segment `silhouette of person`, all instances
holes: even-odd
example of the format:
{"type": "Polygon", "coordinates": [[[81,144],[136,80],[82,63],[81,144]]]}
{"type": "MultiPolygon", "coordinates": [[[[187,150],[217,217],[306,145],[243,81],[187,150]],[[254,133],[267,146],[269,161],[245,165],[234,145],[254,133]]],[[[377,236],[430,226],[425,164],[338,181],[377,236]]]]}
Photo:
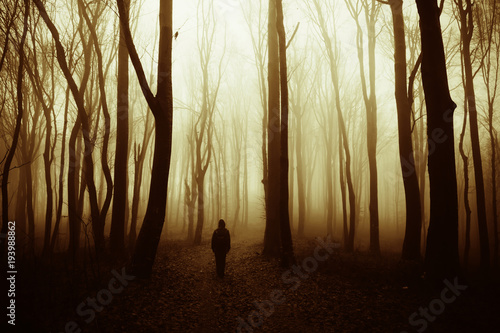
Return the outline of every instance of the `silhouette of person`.
{"type": "Polygon", "coordinates": [[[218,229],[215,230],[212,237],[211,246],[213,253],[214,251],[216,262],[216,272],[219,277],[224,277],[226,255],[230,249],[230,235],[229,231],[225,227],[225,221],[221,218],[218,223],[218,229]]]}

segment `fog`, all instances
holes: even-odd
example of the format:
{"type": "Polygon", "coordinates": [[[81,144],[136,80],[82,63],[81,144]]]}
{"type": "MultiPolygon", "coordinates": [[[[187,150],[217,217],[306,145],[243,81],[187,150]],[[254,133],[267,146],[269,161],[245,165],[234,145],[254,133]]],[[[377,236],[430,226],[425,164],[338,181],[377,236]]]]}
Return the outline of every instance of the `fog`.
{"type": "Polygon", "coordinates": [[[258,332],[402,332],[427,330],[439,332],[498,331],[499,279],[500,275],[498,215],[499,126],[500,34],[500,5],[498,1],[378,0],[211,0],[1,0],[0,7],[0,153],[1,204],[0,257],[6,277],[0,285],[5,298],[1,332],[258,332]]]}
{"type": "MultiPolygon", "coordinates": [[[[381,252],[401,253],[407,220],[398,135],[398,116],[394,91],[394,33],[390,5],[352,0],[338,2],[320,1],[288,1],[282,4],[286,39],[288,99],[288,210],[292,239],[328,235],[345,245],[352,211],[355,217],[354,250],[370,251],[370,222],[375,211],[378,218],[377,229],[381,252]],[[338,110],[343,114],[345,138],[339,123],[338,110]],[[347,167],[352,175],[352,190],[346,178],[347,167]],[[325,32],[331,44],[332,55],[326,48],[325,32]],[[373,150],[374,164],[370,165],[369,150],[373,150]],[[378,202],[370,209],[374,192],[378,202]],[[350,155],[350,165],[346,165],[346,149],[350,155]]],[[[264,239],[266,224],[266,172],[273,155],[268,146],[281,129],[269,127],[268,46],[268,2],[224,0],[210,2],[192,0],[173,3],[172,46],[173,131],[162,239],[185,239],[196,242],[207,241],[220,218],[225,220],[235,239],[264,239]]],[[[54,252],[68,251],[72,222],[83,225],[77,231],[77,246],[93,246],[93,220],[84,164],[85,138],[81,131],[75,132],[76,161],[70,161],[70,135],[77,121],[77,106],[59,65],[53,39],[37,7],[31,6],[24,49],[23,113],[16,150],[8,176],[8,213],[3,211],[4,220],[16,220],[22,251],[39,253],[52,239],[54,252]],[[69,168],[76,168],[76,220],[71,221],[67,185],[69,168]],[[47,191],[51,191],[51,213],[47,216],[47,191]],[[48,120],[52,131],[47,137],[48,120]],[[51,157],[45,166],[44,155],[51,157]],[[47,189],[47,174],[52,178],[47,189]]],[[[106,215],[101,217],[106,245],[110,233],[117,190],[107,199],[109,188],[101,159],[105,158],[114,183],[117,146],[117,121],[121,114],[117,105],[118,55],[120,30],[117,4],[111,1],[95,2],[53,1],[45,3],[48,16],[59,32],[68,67],[80,90],[88,116],[98,208],[110,204],[106,215]],[[98,58],[89,27],[82,17],[83,6],[93,22],[102,58],[105,97],[100,91],[98,58]],[[103,110],[103,96],[111,116],[107,127],[103,110]],[[106,126],[110,135],[105,148],[106,126]]],[[[131,249],[144,221],[150,196],[156,131],[166,131],[157,125],[144,97],[133,64],[129,63],[126,165],[125,199],[117,209],[124,212],[122,232],[118,234],[131,249]]],[[[484,3],[484,25],[477,27],[471,46],[485,198],[486,222],[491,243],[497,242],[496,214],[491,167],[497,165],[493,152],[498,150],[496,139],[497,115],[488,116],[488,102],[494,110],[498,67],[498,25],[486,26],[490,9],[484,3]],[[484,39],[493,30],[488,51],[484,39]]],[[[441,22],[451,98],[458,105],[453,118],[459,213],[459,249],[463,248],[466,237],[463,160],[460,151],[469,157],[467,195],[472,213],[470,217],[471,259],[479,259],[476,189],[469,125],[463,127],[464,97],[462,47],[456,5],[445,2],[441,22]],[[458,146],[463,131],[463,145],[458,146]]],[[[414,2],[404,2],[407,78],[414,72],[410,123],[413,154],[404,167],[417,175],[422,206],[420,251],[423,256],[430,216],[429,179],[427,173],[427,155],[433,144],[426,145],[427,115],[421,74],[416,65],[421,50],[417,8],[414,2]]],[[[8,155],[15,134],[18,94],[16,89],[19,45],[23,26],[21,1],[3,3],[1,43],[6,43],[8,21],[14,17],[2,71],[1,157],[8,155]]],[[[131,35],[151,91],[157,95],[159,54],[159,1],[132,1],[130,12],[131,35]]],[[[268,202],[268,210],[279,209],[268,202]]]]}

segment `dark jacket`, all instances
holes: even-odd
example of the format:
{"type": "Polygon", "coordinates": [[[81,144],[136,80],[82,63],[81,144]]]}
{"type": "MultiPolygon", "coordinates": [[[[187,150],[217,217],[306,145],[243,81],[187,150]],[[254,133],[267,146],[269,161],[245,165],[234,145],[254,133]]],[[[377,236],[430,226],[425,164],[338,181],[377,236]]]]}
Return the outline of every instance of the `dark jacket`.
{"type": "Polygon", "coordinates": [[[230,249],[230,235],[229,231],[225,228],[219,228],[214,231],[212,238],[211,244],[212,252],[217,253],[228,253],[230,249]]]}

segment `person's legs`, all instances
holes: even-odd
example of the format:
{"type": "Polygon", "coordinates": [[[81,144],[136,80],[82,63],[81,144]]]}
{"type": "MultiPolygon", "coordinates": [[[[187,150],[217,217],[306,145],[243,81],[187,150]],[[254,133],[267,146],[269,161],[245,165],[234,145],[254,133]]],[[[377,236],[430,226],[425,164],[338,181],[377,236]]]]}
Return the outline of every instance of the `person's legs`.
{"type": "Polygon", "coordinates": [[[225,264],[225,260],[226,254],[224,253],[215,253],[216,263],[216,270],[217,274],[219,277],[223,277],[224,276],[225,264]]]}
{"type": "Polygon", "coordinates": [[[221,277],[224,277],[225,273],[225,267],[226,253],[222,253],[221,256],[221,277]]]}

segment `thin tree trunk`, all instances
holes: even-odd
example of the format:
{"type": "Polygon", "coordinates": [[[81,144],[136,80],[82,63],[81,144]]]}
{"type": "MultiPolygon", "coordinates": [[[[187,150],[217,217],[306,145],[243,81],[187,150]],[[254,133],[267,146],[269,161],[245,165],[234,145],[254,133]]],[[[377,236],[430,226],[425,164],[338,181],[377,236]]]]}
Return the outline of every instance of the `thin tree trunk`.
{"type": "MultiPolygon", "coordinates": [[[[351,160],[350,151],[348,143],[348,138],[342,111],[341,104],[340,92],[337,69],[337,56],[335,55],[331,40],[326,29],[325,21],[318,0],[314,0],[314,3],[318,16],[319,27],[325,44],[330,64],[330,72],[332,83],[334,89],[336,106],[338,123],[340,128],[341,140],[339,140],[339,144],[343,144],[345,155],[345,164],[346,180],[348,189],[349,207],[349,232],[347,236],[345,227],[346,221],[346,215],[344,218],[344,229],[345,247],[348,252],[352,252],[354,249],[354,242],[356,223],[356,201],[352,179],[351,170],[351,160]]],[[[340,160],[341,177],[342,179],[342,153],[339,160],[340,160]]],[[[343,199],[343,204],[344,212],[347,212],[346,203],[343,199]]],[[[344,181],[341,179],[341,189],[344,181]]]]}
{"type": "Polygon", "coordinates": [[[301,113],[298,109],[297,116],[297,127],[296,150],[296,155],[297,185],[298,207],[298,237],[304,237],[305,219],[305,199],[304,176],[304,166],[302,152],[302,117],[298,115],[301,113]]]}
{"type": "Polygon", "coordinates": [[[59,181],[58,185],[59,185],[58,191],[59,195],[58,199],[56,215],[56,220],[54,226],[53,235],[51,241],[50,248],[50,252],[54,252],[55,247],[60,227],[60,223],[62,215],[63,202],[64,194],[64,173],[66,150],[66,142],[67,130],[68,118],[69,96],[69,88],[67,88],[66,91],[65,99],[64,120],[62,136],[61,157],[60,166],[59,181]]]}
{"type": "Polygon", "coordinates": [[[469,166],[468,157],[464,150],[464,140],[466,131],[466,127],[468,115],[468,110],[467,103],[468,102],[464,101],[464,117],[462,129],[460,136],[459,145],[459,151],[463,161],[463,173],[464,179],[463,198],[465,210],[465,232],[464,259],[464,267],[468,266],[470,247],[470,240],[471,218],[471,210],[469,200],[469,166]]]}
{"type": "Polygon", "coordinates": [[[411,130],[411,108],[408,99],[406,79],[406,54],[405,27],[402,8],[403,2],[402,0],[390,2],[393,20],[395,52],[395,94],[397,107],[398,123],[399,148],[401,167],[405,192],[406,218],[406,230],[402,253],[402,258],[406,260],[416,260],[420,259],[421,224],[421,209],[419,187],[412,143],[411,130]]]}
{"type": "MultiPolygon", "coordinates": [[[[113,185],[110,168],[107,159],[107,155],[110,133],[110,116],[107,103],[105,88],[105,80],[103,66],[103,59],[97,34],[94,27],[94,23],[90,21],[82,0],[79,0],[80,11],[85,20],[90,32],[97,58],[98,66],[98,75],[100,96],[100,100],[105,120],[105,124],[103,142],[103,146],[101,154],[101,166],[106,182],[106,196],[100,212],[99,220],[93,223],[93,230],[96,241],[96,248],[99,252],[104,250],[104,229],[107,212],[108,212],[111,202],[113,190],[113,185]]],[[[122,192],[126,193],[126,179],[124,188],[122,192]]],[[[122,236],[122,247],[119,249],[123,251],[123,233],[122,236]]],[[[98,7],[97,12],[101,11],[98,7]]],[[[114,168],[118,167],[117,163],[114,168]]],[[[122,207],[123,212],[125,207],[122,207]]],[[[126,149],[125,150],[125,154],[127,154],[126,149]]]]}
{"type": "Polygon", "coordinates": [[[244,136],[245,140],[244,159],[244,164],[243,197],[243,223],[245,227],[248,227],[249,205],[248,181],[248,114],[247,112],[245,122],[245,131],[244,136]]]}
{"type": "Polygon", "coordinates": [[[343,238],[344,246],[346,247],[348,243],[349,235],[349,229],[347,221],[347,206],[346,187],[346,183],[344,173],[344,159],[343,142],[342,133],[339,129],[338,147],[339,151],[339,181],[341,192],[342,205],[343,227],[343,238]]]}
{"type": "MultiPolygon", "coordinates": [[[[70,72],[66,61],[64,48],[59,39],[59,34],[53,23],[48,16],[44,6],[40,0],[34,0],[35,4],[38,8],[39,12],[50,31],[56,45],[57,55],[57,59],[70,88],[77,105],[78,113],[78,119],[80,120],[85,144],[84,160],[85,166],[85,177],[88,189],[93,227],[100,222],[100,214],[97,199],[96,187],[94,181],[93,160],[92,156],[93,144],[90,138],[90,129],[88,116],[85,110],[83,96],[84,88],[84,84],[81,85],[81,90],[79,90],[70,72]]],[[[104,238],[100,238],[98,233],[95,240],[97,248],[103,248],[104,238]]]]}
{"type": "Polygon", "coordinates": [[[370,252],[376,255],[380,255],[379,232],[378,195],[378,183],[376,158],[377,140],[377,107],[375,89],[375,45],[376,37],[375,26],[378,9],[377,0],[371,0],[371,7],[367,0],[361,5],[364,7],[366,22],[368,33],[368,64],[370,93],[368,94],[365,72],[363,32],[359,22],[359,15],[361,12],[348,1],[346,3],[351,14],[356,23],[357,29],[356,41],[359,64],[359,69],[364,103],[366,111],[367,129],[366,133],[367,137],[367,147],[369,170],[369,202],[370,224],[370,252]]]}
{"type": "MultiPolygon", "coordinates": [[[[2,177],[2,223],[1,234],[7,234],[8,224],[9,221],[8,210],[9,203],[8,198],[8,179],[12,161],[17,147],[23,116],[23,97],[24,51],[24,45],[26,38],[28,28],[29,8],[29,0],[24,1],[25,8],[23,28],[21,39],[19,46],[20,53],[17,77],[17,105],[18,113],[12,143],[5,161],[2,177]]],[[[0,250],[3,254],[5,250],[6,238],[1,239],[2,245],[0,250]]]]}
{"type": "Polygon", "coordinates": [[[463,0],[457,0],[457,4],[459,8],[461,28],[461,38],[463,45],[462,53],[465,76],[465,90],[469,113],[469,121],[474,169],[476,194],[476,204],[480,244],[480,266],[483,271],[487,271],[490,266],[490,251],[487,224],[486,209],[483,173],[479,134],[476,103],[472,67],[471,53],[470,48],[474,27],[472,11],[472,4],[470,0],[465,0],[466,8],[463,8],[463,0]]]}
{"type": "Polygon", "coordinates": [[[199,170],[196,179],[198,200],[197,205],[197,222],[195,230],[194,239],[194,245],[201,245],[202,236],[202,232],[204,224],[204,185],[205,173],[203,170],[199,170]]]}
{"type": "Polygon", "coordinates": [[[76,150],[76,143],[81,123],[78,117],[71,132],[69,140],[69,152],[68,179],[67,193],[68,197],[68,208],[69,230],[69,241],[68,252],[74,257],[78,248],[79,248],[80,222],[81,217],[78,213],[77,202],[79,163],[79,155],[76,150]]]}

